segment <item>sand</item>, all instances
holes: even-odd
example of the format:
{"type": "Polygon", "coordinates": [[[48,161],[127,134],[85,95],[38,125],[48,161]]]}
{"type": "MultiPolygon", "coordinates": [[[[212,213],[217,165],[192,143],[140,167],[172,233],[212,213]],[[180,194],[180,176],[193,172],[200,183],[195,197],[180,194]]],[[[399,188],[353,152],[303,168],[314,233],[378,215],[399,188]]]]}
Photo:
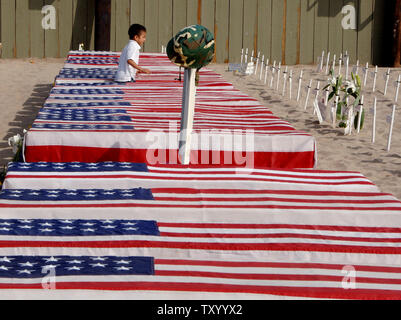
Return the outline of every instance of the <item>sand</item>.
{"type": "MultiPolygon", "coordinates": [[[[213,64],[209,67],[220,73],[238,89],[256,98],[276,115],[292,124],[295,128],[309,133],[317,139],[318,151],[318,162],[317,169],[324,170],[357,171],[361,172],[385,192],[393,194],[401,200],[401,111],[397,111],[394,128],[392,148],[390,152],[386,151],[389,126],[386,120],[387,116],[391,114],[395,90],[393,84],[401,70],[393,69],[387,96],[383,97],[384,81],[383,74],[388,70],[379,68],[376,94],[372,93],[372,79],[368,79],[368,86],[364,88],[365,106],[367,110],[364,129],[359,135],[354,133],[350,136],[344,136],[343,129],[337,128],[333,129],[331,125],[327,123],[320,125],[316,117],[312,114],[312,97],[306,112],[303,108],[306,92],[302,87],[300,105],[295,101],[298,78],[300,70],[304,69],[304,88],[310,79],[326,81],[328,77],[322,74],[315,73],[316,66],[298,66],[290,67],[294,70],[293,100],[288,100],[288,95],[284,97],[278,92],[265,85],[253,76],[241,77],[227,71],[227,65],[221,64],[213,64]],[[377,121],[376,144],[371,144],[372,128],[372,115],[368,112],[373,103],[374,95],[378,97],[378,116],[377,121]]],[[[4,165],[12,159],[12,152],[7,143],[8,138],[29,128],[50,92],[55,77],[64,64],[64,59],[0,59],[0,107],[3,115],[0,124],[0,164],[4,165]]]]}
{"type": "Polygon", "coordinates": [[[63,66],[65,59],[0,59],[0,108],[1,112],[0,129],[0,162],[1,168],[11,160],[13,156],[12,151],[7,142],[8,138],[18,134],[22,134],[23,129],[28,129],[32,124],[38,112],[43,105],[48,96],[53,84],[55,77],[63,66]]]}

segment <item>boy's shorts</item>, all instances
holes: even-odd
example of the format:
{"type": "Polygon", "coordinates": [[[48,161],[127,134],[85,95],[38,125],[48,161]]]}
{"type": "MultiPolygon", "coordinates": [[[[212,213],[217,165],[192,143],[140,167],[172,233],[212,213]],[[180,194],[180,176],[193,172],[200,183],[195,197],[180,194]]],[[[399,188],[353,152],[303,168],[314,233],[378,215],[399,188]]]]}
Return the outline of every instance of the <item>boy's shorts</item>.
{"type": "Polygon", "coordinates": [[[126,81],[122,82],[118,81],[113,81],[116,83],[122,85],[130,83],[134,83],[137,81],[135,79],[131,79],[131,81],[126,81]]]}

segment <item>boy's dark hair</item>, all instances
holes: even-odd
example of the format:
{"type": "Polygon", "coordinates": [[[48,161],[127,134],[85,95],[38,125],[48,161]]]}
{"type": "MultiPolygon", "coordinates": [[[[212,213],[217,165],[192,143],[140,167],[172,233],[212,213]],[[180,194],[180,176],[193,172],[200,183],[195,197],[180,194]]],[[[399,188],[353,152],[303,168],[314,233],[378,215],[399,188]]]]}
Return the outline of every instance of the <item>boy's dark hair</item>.
{"type": "Polygon", "coordinates": [[[140,36],[141,32],[146,32],[146,28],[142,25],[138,24],[135,24],[131,25],[128,32],[130,39],[134,39],[135,36],[140,36]]]}

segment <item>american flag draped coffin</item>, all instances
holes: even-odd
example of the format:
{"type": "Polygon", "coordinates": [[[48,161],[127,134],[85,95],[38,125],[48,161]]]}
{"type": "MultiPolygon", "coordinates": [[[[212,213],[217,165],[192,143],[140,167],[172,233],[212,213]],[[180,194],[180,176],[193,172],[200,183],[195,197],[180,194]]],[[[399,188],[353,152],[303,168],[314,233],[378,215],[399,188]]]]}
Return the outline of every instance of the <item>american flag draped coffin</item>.
{"type": "Polygon", "coordinates": [[[375,185],[359,173],[330,171],[237,169],[226,167],[215,168],[171,166],[149,166],[145,164],[107,162],[94,164],[82,163],[52,163],[12,164],[0,195],[0,281],[1,295],[35,297],[88,297],[107,292],[113,297],[146,298],[194,299],[213,298],[337,298],[364,299],[401,298],[401,203],[391,195],[381,193],[375,185]],[[43,276],[53,274],[55,290],[43,290],[43,276]],[[347,287],[352,279],[355,287],[347,287]]]}
{"type": "MultiPolygon", "coordinates": [[[[182,96],[182,82],[176,80],[179,74],[179,68],[171,63],[164,54],[141,54],[140,65],[153,70],[151,75],[138,75],[136,84],[123,85],[113,82],[119,55],[110,53],[72,52],[56,80],[56,84],[44,106],[26,137],[25,158],[27,162],[71,162],[132,161],[150,164],[179,164],[178,151],[182,96]]],[[[316,163],[316,143],[314,138],[308,134],[294,129],[289,123],[278,118],[256,100],[235,89],[219,75],[207,69],[200,69],[200,81],[197,91],[191,159],[194,164],[202,164],[267,167],[284,168],[313,168],[316,163]]]]}

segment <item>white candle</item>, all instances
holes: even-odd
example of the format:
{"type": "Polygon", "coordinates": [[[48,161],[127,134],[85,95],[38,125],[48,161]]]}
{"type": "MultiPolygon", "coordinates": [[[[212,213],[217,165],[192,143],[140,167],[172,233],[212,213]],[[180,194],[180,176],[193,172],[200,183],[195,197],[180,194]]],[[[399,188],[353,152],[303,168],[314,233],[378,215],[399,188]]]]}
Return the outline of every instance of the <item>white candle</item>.
{"type": "Polygon", "coordinates": [[[244,50],[242,47],[241,52],[241,67],[243,65],[244,55],[244,50]]]}
{"type": "Polygon", "coordinates": [[[292,97],[292,82],[293,72],[294,71],[290,70],[289,77],[289,98],[291,101],[292,97]]]}
{"type": "Polygon", "coordinates": [[[338,75],[340,76],[341,75],[341,71],[343,58],[342,54],[340,55],[339,64],[338,75]]]}

